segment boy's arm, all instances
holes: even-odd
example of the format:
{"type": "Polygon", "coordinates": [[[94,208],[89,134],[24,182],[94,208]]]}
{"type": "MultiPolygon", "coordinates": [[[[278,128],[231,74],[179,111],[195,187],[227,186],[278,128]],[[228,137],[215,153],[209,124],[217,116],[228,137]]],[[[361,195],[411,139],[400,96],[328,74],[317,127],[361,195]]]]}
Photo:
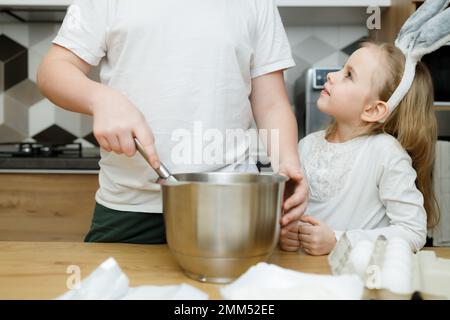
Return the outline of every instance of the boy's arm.
{"type": "Polygon", "coordinates": [[[298,133],[296,120],[291,108],[286,91],[284,82],[283,71],[278,71],[263,75],[252,80],[252,88],[251,101],[253,113],[258,128],[268,130],[268,139],[262,137],[272,161],[274,171],[287,176],[291,180],[287,187],[287,193],[291,196],[286,199],[283,210],[287,213],[282,217],[282,234],[287,232],[286,228],[290,222],[297,220],[302,216],[306,209],[308,194],[308,187],[301,170],[300,161],[298,153],[298,133]],[[278,138],[270,134],[271,130],[278,130],[278,138]],[[279,153],[279,161],[277,161],[276,153],[279,153]]]}
{"type": "Polygon", "coordinates": [[[154,168],[159,168],[159,160],[154,147],[154,140],[153,135],[146,121],[140,111],[122,94],[104,85],[91,80],[86,76],[91,69],[90,65],[70,51],[60,46],[53,45],[39,67],[37,78],[38,86],[42,93],[55,104],[67,110],[94,116],[94,134],[101,147],[107,151],[113,151],[120,154],[125,153],[128,157],[136,153],[133,137],[138,138],[148,154],[154,168]]]}

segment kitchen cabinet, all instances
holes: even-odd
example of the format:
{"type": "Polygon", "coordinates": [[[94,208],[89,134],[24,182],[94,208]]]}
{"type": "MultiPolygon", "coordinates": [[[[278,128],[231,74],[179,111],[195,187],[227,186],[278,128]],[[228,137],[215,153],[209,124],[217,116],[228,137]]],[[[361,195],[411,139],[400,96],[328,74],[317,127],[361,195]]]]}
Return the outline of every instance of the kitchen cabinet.
{"type": "Polygon", "coordinates": [[[0,241],[83,241],[85,235],[89,229],[95,202],[94,196],[98,186],[98,177],[95,173],[90,175],[72,174],[32,174],[17,173],[13,174],[0,174],[0,241]]]}

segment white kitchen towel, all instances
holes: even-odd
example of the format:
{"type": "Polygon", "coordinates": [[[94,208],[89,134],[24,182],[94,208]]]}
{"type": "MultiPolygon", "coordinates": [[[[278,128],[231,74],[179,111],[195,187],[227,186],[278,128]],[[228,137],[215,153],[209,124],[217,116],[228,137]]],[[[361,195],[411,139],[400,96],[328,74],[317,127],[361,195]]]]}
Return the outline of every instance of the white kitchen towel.
{"type": "Polygon", "coordinates": [[[444,141],[438,141],[436,148],[436,156],[434,172],[434,185],[436,196],[440,210],[440,220],[438,225],[432,230],[433,244],[435,246],[450,246],[450,142],[444,141]]]}
{"type": "Polygon", "coordinates": [[[142,286],[134,288],[129,288],[129,281],[126,275],[124,274],[114,258],[109,258],[103,263],[83,281],[68,292],[56,299],[61,300],[207,300],[209,295],[196,288],[186,284],[167,286],[142,286]]]}
{"type": "Polygon", "coordinates": [[[355,275],[341,275],[337,276],[308,274],[282,268],[278,266],[265,263],[260,263],[251,268],[233,283],[221,289],[221,293],[224,298],[228,300],[336,300],[358,300],[362,299],[363,293],[363,283],[359,277],[355,275]]]}

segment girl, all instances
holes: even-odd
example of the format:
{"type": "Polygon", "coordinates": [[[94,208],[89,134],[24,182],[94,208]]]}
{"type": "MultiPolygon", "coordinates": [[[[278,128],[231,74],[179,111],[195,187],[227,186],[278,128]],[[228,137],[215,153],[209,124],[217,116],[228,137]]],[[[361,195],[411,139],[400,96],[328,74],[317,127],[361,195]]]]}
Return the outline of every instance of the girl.
{"type": "Polygon", "coordinates": [[[388,238],[403,237],[414,251],[420,250],[426,242],[427,227],[436,223],[437,207],[433,191],[432,178],[435,142],[437,138],[437,125],[433,107],[433,89],[430,75],[424,64],[418,62],[414,80],[411,88],[395,110],[390,115],[388,100],[401,81],[405,65],[405,56],[398,48],[390,44],[365,43],[349,59],[342,70],[328,75],[327,82],[317,104],[320,110],[334,118],[333,123],[324,131],[313,133],[299,142],[299,150],[303,169],[310,186],[310,199],[306,213],[299,222],[290,224],[288,231],[282,231],[281,245],[283,249],[293,251],[301,247],[310,255],[329,254],[344,231],[353,244],[363,238],[374,239],[381,234],[388,238]]]}

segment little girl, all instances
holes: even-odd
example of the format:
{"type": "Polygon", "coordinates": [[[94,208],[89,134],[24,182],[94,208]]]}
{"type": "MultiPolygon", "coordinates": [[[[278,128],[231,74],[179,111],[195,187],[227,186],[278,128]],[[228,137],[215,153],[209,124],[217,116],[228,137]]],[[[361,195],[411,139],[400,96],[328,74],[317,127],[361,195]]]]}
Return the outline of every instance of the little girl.
{"type": "Polygon", "coordinates": [[[362,47],[353,53],[342,70],[329,74],[325,85],[317,104],[321,111],[333,117],[334,121],[326,130],[310,134],[299,142],[299,151],[303,164],[303,169],[310,186],[310,199],[306,213],[300,220],[290,225],[287,232],[282,232],[281,245],[284,250],[295,251],[301,247],[309,255],[329,254],[344,231],[352,243],[365,239],[374,239],[381,234],[388,238],[401,237],[406,240],[414,251],[420,250],[426,242],[427,228],[436,222],[437,208],[432,185],[432,174],[437,127],[433,106],[433,89],[430,75],[424,64],[418,63],[414,80],[411,88],[395,110],[391,114],[387,102],[401,81],[405,65],[405,57],[398,47],[388,44],[363,43],[362,47]]]}

